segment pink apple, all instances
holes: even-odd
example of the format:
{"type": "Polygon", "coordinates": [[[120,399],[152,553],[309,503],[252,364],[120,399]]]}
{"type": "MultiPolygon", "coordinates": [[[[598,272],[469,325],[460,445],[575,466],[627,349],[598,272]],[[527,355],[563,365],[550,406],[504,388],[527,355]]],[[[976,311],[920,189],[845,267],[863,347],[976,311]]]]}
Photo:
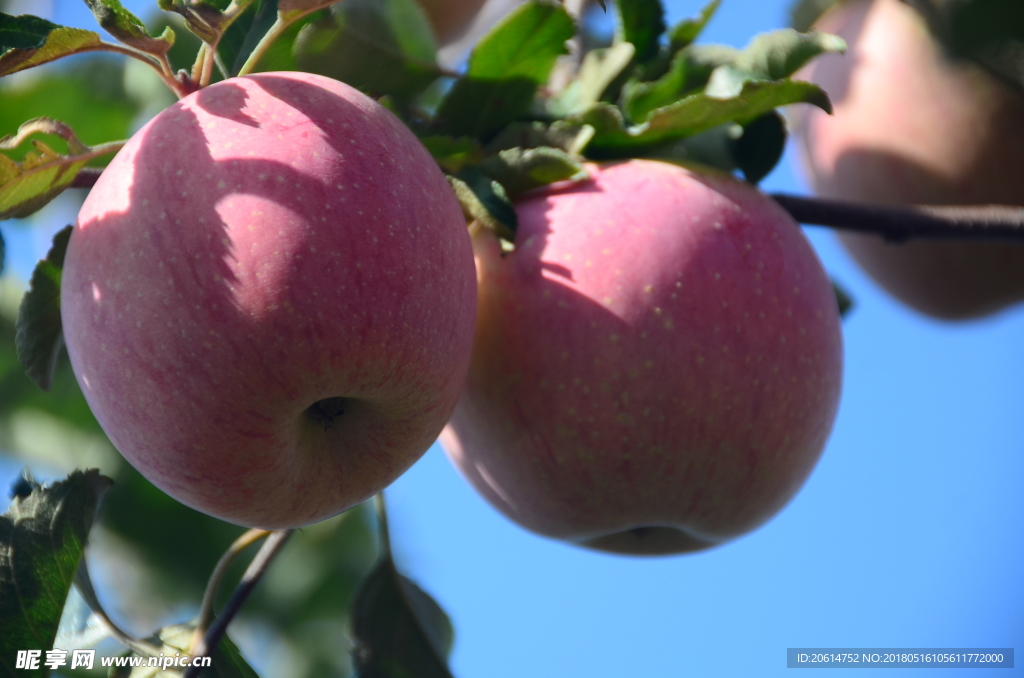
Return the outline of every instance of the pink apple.
{"type": "Polygon", "coordinates": [[[468,366],[475,312],[475,284],[472,251],[461,210],[440,170],[412,133],[383,107],[342,83],[306,73],[268,73],[230,80],[203,89],[165,110],[136,134],[105,171],[85,202],[69,245],[62,284],[62,319],[73,368],[90,406],[117,449],[154,484],[189,506],[238,524],[268,528],[294,527],[329,517],[373,495],[398,477],[431,445],[454,408],[468,366]]]}
{"type": "Polygon", "coordinates": [[[625,553],[672,553],[707,548],[750,531],[770,518],[793,496],[815,465],[832,427],[841,389],[842,345],[837,305],[828,279],[799,226],[771,200],[731,176],[651,161],[637,160],[591,168],[592,182],[532,193],[516,206],[519,220],[514,252],[503,256],[494,237],[481,233],[475,240],[479,288],[477,329],[467,386],[442,441],[452,461],[493,506],[531,531],[586,546],[625,553]]]}
{"type": "MultiPolygon", "coordinates": [[[[1024,96],[1002,84],[978,66],[951,62],[932,38],[919,14],[899,0],[848,0],[825,14],[815,28],[844,36],[850,47],[848,54],[819,56],[798,77],[816,82],[828,92],[835,108],[833,117],[805,106],[796,112],[796,136],[808,180],[816,193],[826,197],[890,204],[1024,204],[1024,96]]],[[[843,235],[842,242],[867,272],[891,294],[915,309],[940,318],[957,319],[988,314],[1024,298],[1024,250],[1023,246],[987,243],[916,241],[903,245],[885,243],[879,236],[843,235]]]]}

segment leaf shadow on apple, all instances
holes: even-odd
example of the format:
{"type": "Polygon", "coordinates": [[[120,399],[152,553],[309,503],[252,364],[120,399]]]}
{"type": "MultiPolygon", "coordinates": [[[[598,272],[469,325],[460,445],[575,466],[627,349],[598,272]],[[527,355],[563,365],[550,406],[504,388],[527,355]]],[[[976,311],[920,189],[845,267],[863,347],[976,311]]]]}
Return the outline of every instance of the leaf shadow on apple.
{"type": "MultiPolygon", "coordinates": [[[[441,176],[410,180],[402,165],[430,158],[406,129],[400,143],[393,140],[399,121],[300,79],[262,75],[210,87],[163,112],[136,136],[117,159],[128,168],[131,187],[127,195],[106,172],[90,196],[70,243],[63,283],[64,323],[70,357],[88,402],[116,448],[161,489],[191,507],[239,524],[269,528],[292,527],[322,520],[370,497],[394,479],[433,443],[457,397],[473,317],[457,305],[474,297],[468,241],[439,242],[437,229],[406,227],[411,203],[421,220],[436,225],[447,208],[428,195],[445,185],[441,176]],[[401,180],[412,198],[383,200],[380,195],[394,189],[401,180]],[[300,134],[304,145],[266,142],[274,130],[279,138],[300,134]]],[[[465,226],[452,198],[453,234],[465,226]]]]}
{"type": "Polygon", "coordinates": [[[651,555],[695,551],[713,546],[756,528],[785,504],[811,471],[831,427],[838,399],[841,346],[837,313],[829,282],[798,226],[752,188],[730,178],[708,176],[661,163],[630,161],[592,168],[595,183],[536,193],[519,202],[515,251],[502,257],[495,238],[484,232],[475,238],[479,285],[477,330],[467,386],[441,441],[456,467],[495,507],[526,528],[546,536],[605,551],[651,555]]]}

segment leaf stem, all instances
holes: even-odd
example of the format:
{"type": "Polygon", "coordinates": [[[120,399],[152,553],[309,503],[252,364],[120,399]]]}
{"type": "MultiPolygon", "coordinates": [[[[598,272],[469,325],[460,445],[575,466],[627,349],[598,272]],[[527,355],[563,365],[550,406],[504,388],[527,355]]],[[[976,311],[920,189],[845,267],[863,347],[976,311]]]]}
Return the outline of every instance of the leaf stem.
{"type": "Polygon", "coordinates": [[[1024,242],[1024,206],[986,205],[967,206],[953,205],[920,205],[901,207],[778,194],[770,196],[799,223],[880,235],[890,242],[903,242],[913,239],[926,239],[1024,242]]]}
{"type": "Polygon", "coordinates": [[[219,587],[228,568],[245,549],[259,540],[271,534],[268,530],[250,529],[236,539],[220,559],[211,575],[203,597],[197,620],[197,624],[193,638],[190,645],[190,650],[198,646],[206,632],[213,617],[215,600],[219,587]]]}
{"type": "Polygon", "coordinates": [[[374,505],[377,521],[379,545],[381,552],[381,557],[391,558],[389,527],[384,492],[382,491],[374,496],[374,505]]]}
{"type": "Polygon", "coordinates": [[[138,639],[122,630],[112,621],[99,601],[90,577],[85,557],[83,556],[74,577],[74,582],[80,593],[92,612],[106,628],[110,636],[122,644],[139,654],[145,656],[155,656],[161,651],[160,647],[146,641],[138,639]]]}
{"type": "Polygon", "coordinates": [[[101,42],[96,45],[80,49],[77,53],[83,53],[91,51],[107,51],[124,55],[138,60],[148,65],[155,71],[178,98],[182,98],[188,94],[184,87],[171,73],[170,65],[165,56],[160,59],[155,58],[141,51],[128,47],[106,42],[101,42]]]}
{"type": "MultiPolygon", "coordinates": [[[[221,612],[202,638],[189,652],[195,657],[208,656],[216,649],[227,628],[273,561],[294,530],[293,529],[271,532],[246,570],[241,580],[221,612]]],[[[185,673],[183,678],[198,678],[203,668],[192,664],[185,673]]]]}

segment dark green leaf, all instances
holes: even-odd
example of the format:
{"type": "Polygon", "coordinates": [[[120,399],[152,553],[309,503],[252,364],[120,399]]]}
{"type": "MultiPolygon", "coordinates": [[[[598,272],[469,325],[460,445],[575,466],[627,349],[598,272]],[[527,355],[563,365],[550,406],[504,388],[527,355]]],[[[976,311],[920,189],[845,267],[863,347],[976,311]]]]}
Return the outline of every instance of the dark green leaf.
{"type": "Polygon", "coordinates": [[[777,107],[800,102],[813,104],[831,113],[831,105],[825,92],[816,85],[800,81],[783,80],[771,82],[747,82],[738,96],[728,99],[713,98],[704,93],[694,94],[653,112],[647,122],[627,128],[622,115],[616,108],[606,105],[597,105],[574,120],[595,127],[595,136],[586,149],[587,156],[594,158],[628,157],[650,148],[704,131],[728,122],[752,120],[777,107]]]}
{"type": "Polygon", "coordinates": [[[669,33],[670,41],[670,51],[674,53],[688,46],[697,39],[719,7],[721,0],[711,0],[701,11],[697,16],[683,20],[672,28],[669,33]]]}
{"type": "Polygon", "coordinates": [[[400,575],[389,557],[385,557],[363,583],[352,608],[352,628],[356,643],[354,655],[357,675],[361,678],[451,678],[445,659],[453,636],[450,622],[440,607],[414,584],[400,575]]]}
{"type": "Polygon", "coordinates": [[[516,147],[527,148],[536,148],[546,146],[560,149],[574,156],[579,156],[594,135],[594,129],[588,125],[565,120],[557,120],[550,124],[537,121],[531,122],[513,123],[502,130],[488,145],[486,149],[489,154],[516,147]]]}
{"type": "Polygon", "coordinates": [[[476,220],[500,237],[513,242],[517,223],[517,215],[503,187],[476,168],[466,167],[456,177],[448,176],[449,181],[461,206],[467,221],[476,220]]]}
{"type": "Polygon", "coordinates": [[[641,63],[646,62],[658,54],[659,48],[659,40],[666,27],[664,20],[664,10],[660,0],[619,0],[616,5],[618,10],[619,22],[617,38],[633,44],[636,50],[636,60],[641,63]]]}
{"type": "Polygon", "coordinates": [[[55,235],[52,246],[46,257],[38,263],[33,273],[29,289],[22,301],[18,315],[16,342],[19,360],[32,380],[43,390],[49,389],[62,345],[62,329],[60,311],[60,287],[64,257],[73,227],[69,225],[55,235]]]}
{"type": "Polygon", "coordinates": [[[424,145],[438,164],[448,173],[456,173],[467,165],[473,165],[479,163],[484,158],[484,152],[477,142],[466,137],[455,138],[442,136],[432,136],[421,140],[424,145]]]}
{"type": "Polygon", "coordinates": [[[738,54],[732,63],[720,66],[713,72],[704,91],[711,97],[724,99],[738,96],[746,82],[777,81],[787,78],[814,57],[826,52],[840,52],[846,49],[845,41],[837,36],[823,33],[800,33],[792,29],[781,29],[756,36],[747,47],[738,54]]]}
{"type": "Polygon", "coordinates": [[[166,55],[174,41],[174,32],[169,27],[165,29],[162,35],[158,37],[151,37],[142,21],[122,6],[119,0],[85,0],[101,27],[122,43],[146,53],[156,55],[166,55]]]}
{"type": "Polygon", "coordinates": [[[717,168],[726,172],[732,172],[738,169],[735,154],[735,143],[743,133],[743,128],[738,124],[729,122],[705,131],[652,148],[645,156],[673,162],[690,163],[697,163],[717,168]]]}
{"type": "Polygon", "coordinates": [[[853,299],[845,289],[836,281],[832,279],[832,286],[836,299],[840,317],[845,319],[850,310],[854,307],[855,303],[853,299]]]}
{"type": "Polygon", "coordinates": [[[527,191],[559,181],[575,178],[586,178],[586,172],[582,164],[564,151],[556,148],[546,147],[524,149],[519,147],[505,150],[484,160],[479,166],[480,171],[501,184],[505,189],[509,197],[513,200],[527,191]]]}
{"type": "Polygon", "coordinates": [[[755,185],[774,168],[784,152],[787,135],[785,121],[777,111],[770,111],[743,126],[743,134],[734,142],[733,151],[736,166],[742,171],[746,180],[755,185]]]}
{"type": "MultiPolygon", "coordinates": [[[[278,17],[278,0],[258,0],[252,15],[251,23],[248,18],[249,12],[244,20],[239,25],[248,29],[240,47],[238,47],[232,62],[230,53],[224,55],[225,63],[230,70],[232,76],[236,75],[264,36],[276,22],[278,17]]],[[[284,41],[283,37],[276,42],[284,41]]]]}
{"type": "MultiPolygon", "coordinates": [[[[210,657],[210,666],[201,673],[204,678],[259,678],[258,674],[247,663],[234,643],[224,635],[217,649],[210,657]]],[[[166,657],[173,659],[176,655],[183,656],[187,655],[190,643],[196,626],[191,623],[164,627],[147,640],[161,648],[160,652],[166,657]]],[[[123,667],[111,670],[109,678],[162,678],[169,675],[181,675],[182,670],[170,667],[166,672],[154,667],[141,667],[131,668],[123,667]]],[[[130,657],[140,655],[130,652],[121,656],[130,657]]]]}
{"type": "Polygon", "coordinates": [[[0,13],[0,76],[6,75],[46,63],[70,55],[99,48],[101,44],[100,36],[92,31],[61,26],[39,18],[27,15],[15,16],[0,13]]]}
{"type": "Polygon", "coordinates": [[[297,62],[302,69],[335,78],[376,96],[387,95],[406,104],[442,74],[436,62],[436,45],[431,27],[424,12],[414,0],[346,0],[336,5],[332,17],[311,24],[301,32],[295,46],[297,62]]]}
{"type": "Polygon", "coordinates": [[[630,42],[620,42],[608,48],[595,49],[586,53],[577,76],[548,106],[555,115],[566,116],[581,112],[601,100],[606,90],[623,72],[632,61],[635,54],[635,47],[630,42]]]}
{"type": "Polygon", "coordinates": [[[811,30],[815,22],[829,9],[840,2],[842,0],[795,0],[790,9],[790,26],[800,32],[805,32],[811,30]]]}
{"type": "Polygon", "coordinates": [[[44,487],[30,480],[20,488],[7,512],[0,517],[0,672],[5,676],[44,676],[49,672],[41,665],[38,671],[16,670],[14,664],[18,650],[37,649],[45,651],[52,647],[63,608],[100,502],[111,481],[95,470],[73,472],[67,479],[44,487]]]}
{"type": "Polygon", "coordinates": [[[740,52],[734,48],[722,45],[702,45],[691,47],[681,51],[672,59],[668,72],[655,81],[647,82],[632,81],[626,84],[622,93],[623,109],[630,120],[637,123],[645,122],[653,111],[673,103],[704,88],[715,69],[724,64],[731,64],[740,52]]]}
{"type": "Polygon", "coordinates": [[[1024,4],[1018,0],[965,0],[937,2],[933,0],[911,0],[910,4],[920,11],[934,34],[952,56],[975,61],[1018,90],[1024,90],[1024,4]]]}
{"type": "Polygon", "coordinates": [[[455,136],[470,136],[485,141],[507,124],[528,112],[537,88],[546,81],[558,56],[567,53],[565,42],[574,36],[574,25],[570,16],[561,5],[550,0],[529,0],[505,17],[475,47],[470,57],[465,75],[457,80],[440,106],[437,117],[441,132],[455,136]]]}

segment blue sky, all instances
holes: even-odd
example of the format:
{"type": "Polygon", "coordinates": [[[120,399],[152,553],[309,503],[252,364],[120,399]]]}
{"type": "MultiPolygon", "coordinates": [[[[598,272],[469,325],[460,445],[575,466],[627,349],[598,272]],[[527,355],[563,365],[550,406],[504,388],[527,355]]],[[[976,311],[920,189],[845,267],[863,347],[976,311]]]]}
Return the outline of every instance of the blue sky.
{"type": "MultiPolygon", "coordinates": [[[[501,517],[462,480],[436,446],[388,491],[397,563],[442,603],[457,627],[452,669],[460,677],[517,678],[524,676],[772,676],[786,673],[786,647],[1024,647],[1024,416],[1024,359],[1019,349],[1024,332],[1024,305],[985,320],[956,324],[937,322],[909,312],[886,296],[856,268],[827,230],[806,229],[825,266],[854,296],[858,305],[844,323],[846,370],[840,414],[822,459],[801,492],[777,517],[751,535],[702,554],[641,560],[591,552],[532,535],[501,517]]],[[[755,33],[785,24],[787,3],[782,0],[726,0],[702,39],[742,46],[755,33]]],[[[762,186],[767,191],[807,192],[794,170],[792,151],[762,186]]],[[[32,238],[6,229],[16,272],[30,269],[32,238]]],[[[89,18],[83,3],[57,0],[58,20],[86,25],[89,18]]],[[[699,10],[699,2],[669,1],[669,18],[674,21],[699,10]]],[[[937,670],[963,678],[982,673],[980,669],[937,670]]],[[[997,673],[1018,676],[1022,668],[997,673]]],[[[914,670],[890,669],[886,676],[914,670]]]]}

